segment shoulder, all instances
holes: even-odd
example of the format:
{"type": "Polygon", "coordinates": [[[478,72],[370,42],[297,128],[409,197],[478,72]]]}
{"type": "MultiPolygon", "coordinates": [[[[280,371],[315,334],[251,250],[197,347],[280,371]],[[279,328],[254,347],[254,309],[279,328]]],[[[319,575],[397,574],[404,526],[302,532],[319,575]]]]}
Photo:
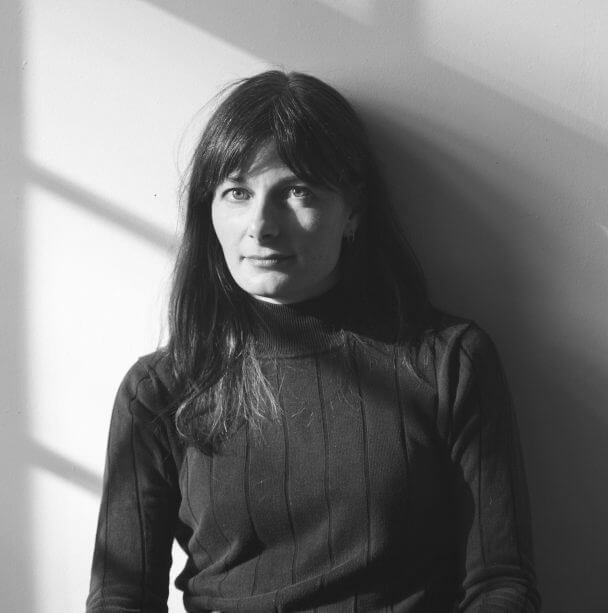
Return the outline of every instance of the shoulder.
{"type": "Polygon", "coordinates": [[[437,392],[452,404],[474,390],[487,396],[506,393],[508,387],[503,367],[496,346],[488,333],[474,321],[455,317],[450,315],[443,315],[441,322],[432,336],[434,348],[434,369],[437,392]]]}
{"type": "Polygon", "coordinates": [[[433,346],[436,358],[443,359],[457,354],[463,358],[473,361],[487,354],[495,351],[494,343],[487,332],[474,321],[442,312],[439,312],[432,328],[425,336],[425,342],[433,346]]]}
{"type": "Polygon", "coordinates": [[[144,417],[151,418],[160,417],[170,412],[173,399],[175,395],[175,388],[174,379],[171,373],[169,358],[166,349],[162,348],[149,354],[139,357],[127,371],[119,387],[117,395],[117,404],[124,406],[136,417],[144,417]]]}
{"type": "Polygon", "coordinates": [[[174,425],[175,403],[176,394],[172,393],[166,351],[160,350],[138,358],[125,374],[116,394],[110,425],[108,452],[112,458],[131,457],[134,452],[140,465],[146,470],[152,466],[162,466],[162,471],[170,471],[171,461],[177,467],[181,459],[181,445],[174,425]]]}
{"type": "Polygon", "coordinates": [[[420,372],[425,374],[424,378],[433,384],[433,388],[446,387],[453,388],[455,384],[471,377],[482,377],[486,374],[494,373],[501,370],[500,361],[494,342],[486,331],[474,321],[438,311],[432,325],[423,335],[417,351],[417,365],[420,372]]]}

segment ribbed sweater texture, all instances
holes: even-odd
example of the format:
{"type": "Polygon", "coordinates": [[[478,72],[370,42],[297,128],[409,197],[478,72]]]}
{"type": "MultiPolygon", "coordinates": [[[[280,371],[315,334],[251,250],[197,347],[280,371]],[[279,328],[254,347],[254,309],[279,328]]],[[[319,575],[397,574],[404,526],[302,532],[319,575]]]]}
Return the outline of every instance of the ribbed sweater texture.
{"type": "Polygon", "coordinates": [[[279,420],[265,422],[260,433],[242,425],[217,454],[207,455],[181,442],[168,407],[173,406],[173,385],[162,350],[142,358],[129,370],[118,392],[111,421],[107,458],[87,613],[166,613],[172,542],[176,539],[189,557],[176,583],[184,592],[185,611],[236,613],[278,612],[507,613],[539,611],[540,605],[533,568],[528,499],[515,418],[500,362],[488,336],[474,323],[442,315],[433,331],[426,335],[409,366],[405,346],[384,340],[375,331],[354,334],[340,325],[340,300],[333,293],[295,307],[262,303],[255,308],[259,325],[256,340],[263,370],[283,409],[279,420]]]}

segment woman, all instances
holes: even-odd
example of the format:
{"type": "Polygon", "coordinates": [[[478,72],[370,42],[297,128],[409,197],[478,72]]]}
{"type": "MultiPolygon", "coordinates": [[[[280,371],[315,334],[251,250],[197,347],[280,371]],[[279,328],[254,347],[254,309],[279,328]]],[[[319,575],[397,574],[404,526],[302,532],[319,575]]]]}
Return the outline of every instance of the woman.
{"type": "Polygon", "coordinates": [[[177,581],[188,612],[343,611],[445,612],[538,611],[539,603],[533,568],[527,496],[515,422],[499,361],[491,341],[475,324],[439,313],[430,305],[421,271],[392,218],[385,189],[359,119],[340,94],[311,75],[269,71],[241,81],[224,98],[201,137],[191,166],[185,231],[176,269],[170,311],[169,346],[139,360],[124,378],[113,413],[88,612],[165,612],[172,543],[175,537],[189,557],[177,581]]]}

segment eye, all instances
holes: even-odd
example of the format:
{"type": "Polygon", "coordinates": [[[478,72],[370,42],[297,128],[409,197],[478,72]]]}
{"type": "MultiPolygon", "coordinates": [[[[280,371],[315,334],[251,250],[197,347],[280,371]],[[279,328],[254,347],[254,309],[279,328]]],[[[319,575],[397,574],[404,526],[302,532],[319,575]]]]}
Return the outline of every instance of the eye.
{"type": "Polygon", "coordinates": [[[241,201],[249,199],[249,194],[246,189],[236,187],[228,189],[224,192],[224,196],[230,200],[237,201],[241,201]]]}
{"type": "Polygon", "coordinates": [[[290,197],[300,200],[307,200],[313,197],[313,193],[308,187],[300,185],[295,186],[291,186],[288,191],[290,197]]]}

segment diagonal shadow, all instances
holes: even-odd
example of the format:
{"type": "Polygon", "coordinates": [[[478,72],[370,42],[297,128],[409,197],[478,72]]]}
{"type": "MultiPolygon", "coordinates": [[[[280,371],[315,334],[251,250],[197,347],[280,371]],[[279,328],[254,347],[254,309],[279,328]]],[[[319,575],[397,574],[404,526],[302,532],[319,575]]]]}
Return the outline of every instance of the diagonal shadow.
{"type": "Polygon", "coordinates": [[[176,244],[176,239],[174,235],[140,217],[129,212],[128,207],[119,206],[112,202],[60,176],[30,162],[26,168],[28,180],[56,194],[66,200],[100,217],[169,252],[174,252],[176,244]]]}
{"type": "Polygon", "coordinates": [[[550,108],[546,101],[536,100],[530,95],[531,103],[527,105],[448,65],[431,55],[424,35],[425,27],[424,3],[420,0],[387,0],[373,2],[370,21],[365,24],[322,2],[285,2],[281,0],[265,0],[262,4],[242,0],[225,0],[221,2],[198,3],[187,0],[144,0],[147,4],[215,36],[273,65],[284,66],[288,69],[305,69],[312,67],[324,74],[335,74],[341,79],[348,73],[350,81],[363,81],[374,99],[400,98],[401,106],[408,107],[408,95],[419,93],[412,77],[429,87],[427,94],[432,95],[432,84],[438,82],[454,88],[455,94],[460,95],[471,85],[476,95],[482,90],[486,93],[481,100],[486,101],[495,96],[503,97],[516,107],[533,112],[540,105],[545,115],[549,113],[555,122],[578,128],[590,139],[607,140],[608,131],[560,108],[550,108]]]}
{"type": "Polygon", "coordinates": [[[186,0],[145,0],[148,4],[222,39],[267,62],[292,68],[303,64],[327,66],[327,57],[360,58],[363,65],[376,63],[369,62],[369,58],[401,56],[403,52],[416,53],[420,28],[420,0],[385,0],[373,3],[371,24],[363,24],[327,4],[319,2],[286,2],[282,0],[265,0],[261,2],[252,2],[245,0],[224,0],[220,2],[197,3],[186,0]],[[399,23],[400,37],[387,37],[385,25],[399,23]]]}
{"type": "Polygon", "coordinates": [[[69,460],[57,453],[34,441],[30,441],[28,447],[28,451],[32,464],[52,473],[57,476],[96,495],[100,494],[102,486],[102,480],[100,476],[93,472],[69,460]]]}

